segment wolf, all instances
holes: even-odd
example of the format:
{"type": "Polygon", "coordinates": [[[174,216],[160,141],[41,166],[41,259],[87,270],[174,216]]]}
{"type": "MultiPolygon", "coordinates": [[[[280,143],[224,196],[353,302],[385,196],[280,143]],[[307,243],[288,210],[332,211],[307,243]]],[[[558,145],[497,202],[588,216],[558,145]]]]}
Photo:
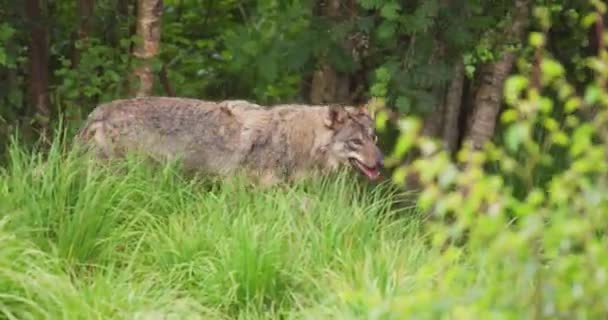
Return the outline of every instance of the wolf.
{"type": "Polygon", "coordinates": [[[281,104],[268,107],[244,100],[211,101],[188,98],[154,96],[117,100],[99,105],[89,114],[76,139],[101,159],[118,158],[129,152],[141,152],[150,158],[160,161],[178,160],[186,171],[217,176],[229,176],[241,171],[265,184],[274,184],[281,181],[292,181],[318,173],[325,174],[336,170],[344,165],[349,164],[371,180],[377,179],[383,166],[384,155],[377,145],[377,138],[371,113],[366,107],[325,105],[281,104]]]}

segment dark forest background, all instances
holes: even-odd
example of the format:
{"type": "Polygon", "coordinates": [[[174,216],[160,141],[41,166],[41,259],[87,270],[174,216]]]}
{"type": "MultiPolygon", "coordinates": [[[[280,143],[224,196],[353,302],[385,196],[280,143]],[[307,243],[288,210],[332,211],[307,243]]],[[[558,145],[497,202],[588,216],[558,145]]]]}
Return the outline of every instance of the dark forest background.
{"type": "MultiPolygon", "coordinates": [[[[385,105],[398,115],[418,115],[425,118],[424,133],[442,139],[448,151],[456,151],[467,138],[478,146],[495,137],[497,118],[502,106],[501,99],[504,81],[516,64],[516,56],[528,59],[520,68],[530,68],[534,50],[527,42],[528,31],[543,29],[535,17],[535,6],[541,5],[553,23],[546,29],[550,54],[565,66],[572,81],[581,84],[589,80],[582,67],[584,57],[598,50],[598,37],[593,28],[580,27],[581,16],[594,12],[593,2],[510,0],[495,1],[465,0],[384,1],[376,0],[280,1],[272,0],[247,1],[225,0],[29,0],[23,1],[1,0],[0,6],[0,141],[6,141],[17,127],[30,141],[49,134],[49,129],[60,119],[75,127],[91,109],[101,102],[139,95],[161,95],[216,99],[248,99],[264,105],[285,102],[361,104],[373,97],[384,97],[385,105]]],[[[397,133],[389,131],[382,140],[386,149],[392,145],[397,133]]]]}

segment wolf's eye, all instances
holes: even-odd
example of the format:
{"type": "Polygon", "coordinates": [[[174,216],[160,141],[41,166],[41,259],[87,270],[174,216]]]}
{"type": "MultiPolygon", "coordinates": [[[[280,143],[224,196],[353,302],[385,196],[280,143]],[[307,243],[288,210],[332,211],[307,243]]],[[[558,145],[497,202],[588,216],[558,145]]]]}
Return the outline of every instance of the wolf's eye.
{"type": "Polygon", "coordinates": [[[363,145],[363,141],[360,139],[357,138],[350,140],[350,143],[355,146],[359,146],[363,145]]]}

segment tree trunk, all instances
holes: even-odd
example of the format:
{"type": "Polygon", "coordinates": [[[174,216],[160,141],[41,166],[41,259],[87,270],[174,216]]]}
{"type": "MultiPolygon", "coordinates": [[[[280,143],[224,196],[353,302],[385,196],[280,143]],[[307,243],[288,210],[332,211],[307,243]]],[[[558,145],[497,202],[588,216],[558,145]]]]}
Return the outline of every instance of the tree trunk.
{"type": "Polygon", "coordinates": [[[154,81],[154,74],[152,70],[151,62],[157,55],[159,51],[161,30],[160,26],[161,22],[161,17],[163,6],[162,0],[138,0],[137,5],[137,34],[140,39],[140,43],[135,47],[134,55],[139,61],[135,69],[134,74],[139,80],[139,85],[134,96],[150,96],[152,92],[154,81]]]}
{"type": "Polygon", "coordinates": [[[475,149],[481,149],[485,143],[492,139],[494,132],[497,117],[500,110],[503,84],[510,71],[515,59],[515,55],[512,51],[504,54],[500,60],[491,64],[483,66],[480,72],[480,77],[481,83],[474,100],[474,108],[471,121],[471,126],[465,139],[471,143],[475,149]]]}
{"type": "Polygon", "coordinates": [[[160,81],[164,89],[167,96],[172,97],[176,96],[176,92],[171,84],[169,77],[167,64],[164,64],[161,70],[159,75],[160,79],[160,81]]]}
{"type": "MultiPolygon", "coordinates": [[[[450,85],[442,83],[435,85],[432,89],[433,96],[437,97],[437,103],[435,109],[424,118],[423,134],[425,135],[444,140],[444,148],[448,144],[445,140],[446,134],[451,134],[452,131],[446,132],[448,125],[457,126],[453,124],[454,117],[458,117],[459,104],[454,104],[454,100],[462,94],[462,81],[459,77],[460,73],[458,65],[456,66],[454,78],[450,85]],[[452,119],[448,118],[449,111],[456,111],[456,114],[449,114],[452,119]],[[449,120],[452,123],[448,124],[449,120]]],[[[428,62],[431,65],[451,61],[449,57],[449,49],[446,41],[442,37],[441,29],[438,22],[435,31],[434,48],[428,62]]],[[[439,5],[433,13],[433,18],[439,21],[441,10],[451,11],[453,5],[451,0],[440,0],[439,5]]],[[[459,61],[455,61],[456,64],[462,63],[459,61]]]]}
{"type": "MultiPolygon", "coordinates": [[[[355,97],[350,94],[351,82],[350,75],[338,73],[329,63],[323,62],[319,68],[314,73],[311,81],[310,96],[309,96],[311,103],[315,104],[336,103],[350,103],[355,97]]],[[[338,23],[342,21],[356,16],[356,1],[352,0],[319,0],[319,15],[330,19],[338,23]]],[[[351,43],[344,39],[343,45],[347,50],[352,51],[351,43]]]]}
{"type": "MultiPolygon", "coordinates": [[[[118,0],[118,13],[123,19],[127,21],[128,29],[126,37],[130,39],[137,34],[137,21],[138,11],[137,0],[118,0]]],[[[135,91],[132,84],[135,82],[136,75],[133,73],[129,73],[123,78],[122,89],[122,93],[131,96],[135,95],[135,91]]],[[[134,42],[130,41],[129,43],[127,61],[127,69],[131,70],[133,64],[135,48],[134,42]]],[[[118,36],[115,42],[116,46],[120,43],[121,34],[117,33],[118,36]]]]}
{"type": "MultiPolygon", "coordinates": [[[[95,0],[78,0],[78,13],[79,23],[75,32],[73,33],[72,38],[71,67],[75,70],[79,68],[81,61],[81,56],[82,52],[87,50],[88,45],[87,41],[91,32],[95,0]]],[[[86,105],[84,92],[80,89],[77,100],[73,106],[65,111],[64,116],[66,120],[74,120],[78,121],[82,120],[82,106],[86,105]]]]}
{"type": "Polygon", "coordinates": [[[455,152],[458,146],[459,137],[460,133],[459,126],[461,111],[464,82],[464,64],[461,59],[454,68],[452,79],[446,96],[443,135],[443,140],[446,150],[451,153],[455,152]]]}
{"type": "MultiPolygon", "coordinates": [[[[481,82],[474,99],[474,107],[472,117],[471,126],[466,136],[465,140],[472,144],[475,149],[480,149],[493,137],[497,117],[500,110],[503,85],[514,63],[516,56],[515,52],[507,50],[499,60],[491,64],[482,66],[480,74],[481,82]]],[[[505,31],[508,40],[513,41],[521,41],[528,19],[528,0],[515,0],[512,21],[505,31]]]]}
{"type": "MultiPolygon", "coordinates": [[[[436,84],[431,89],[432,95],[437,97],[437,102],[433,109],[424,116],[421,133],[424,136],[435,138],[441,138],[445,125],[446,99],[445,101],[446,86],[443,84],[436,84]]],[[[429,65],[445,60],[447,49],[444,42],[438,37],[436,37],[432,54],[431,55],[428,60],[429,65]]],[[[418,172],[412,171],[406,177],[406,187],[411,190],[417,190],[421,188],[420,177],[418,172]]],[[[420,157],[419,150],[416,150],[409,153],[404,162],[405,165],[411,163],[420,157]]]]}
{"type": "Polygon", "coordinates": [[[310,99],[312,104],[318,104],[344,102],[348,96],[349,81],[348,77],[342,75],[335,71],[331,65],[325,63],[314,72],[311,85],[310,99]]]}
{"type": "MultiPolygon", "coordinates": [[[[74,37],[75,41],[82,42],[88,39],[91,28],[92,22],[93,12],[95,3],[94,0],[79,0],[78,5],[78,14],[80,21],[78,28],[74,37]]],[[[82,49],[77,48],[74,42],[71,63],[72,61],[72,67],[75,68],[80,64],[81,52],[82,49]]]]}
{"type": "Polygon", "coordinates": [[[25,0],[25,11],[28,22],[31,26],[30,33],[30,41],[28,53],[29,63],[28,96],[28,102],[30,106],[34,108],[38,128],[42,137],[47,139],[50,121],[50,102],[48,89],[49,81],[48,69],[49,65],[49,28],[45,24],[47,20],[47,4],[46,0],[25,0]]]}
{"type": "MultiPolygon", "coordinates": [[[[431,89],[433,96],[437,97],[437,103],[432,111],[424,117],[422,132],[423,135],[438,138],[442,135],[444,125],[445,103],[445,93],[446,89],[444,84],[436,84],[431,89]]],[[[447,51],[447,48],[443,40],[438,37],[436,37],[432,55],[429,58],[429,64],[439,63],[445,60],[447,51]]]]}

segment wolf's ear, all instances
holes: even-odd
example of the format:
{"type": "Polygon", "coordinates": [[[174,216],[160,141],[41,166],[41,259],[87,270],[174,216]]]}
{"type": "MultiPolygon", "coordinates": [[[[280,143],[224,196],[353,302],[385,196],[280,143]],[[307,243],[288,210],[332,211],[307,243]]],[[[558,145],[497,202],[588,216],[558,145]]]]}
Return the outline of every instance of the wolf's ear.
{"type": "Polygon", "coordinates": [[[372,114],[370,111],[369,105],[367,104],[361,104],[357,109],[357,112],[358,110],[359,114],[369,116],[370,116],[371,118],[372,114]]]}
{"type": "Polygon", "coordinates": [[[324,121],[325,126],[329,128],[333,128],[337,125],[343,123],[344,121],[347,116],[346,112],[342,107],[334,106],[330,106],[327,113],[325,118],[324,121]]]}

